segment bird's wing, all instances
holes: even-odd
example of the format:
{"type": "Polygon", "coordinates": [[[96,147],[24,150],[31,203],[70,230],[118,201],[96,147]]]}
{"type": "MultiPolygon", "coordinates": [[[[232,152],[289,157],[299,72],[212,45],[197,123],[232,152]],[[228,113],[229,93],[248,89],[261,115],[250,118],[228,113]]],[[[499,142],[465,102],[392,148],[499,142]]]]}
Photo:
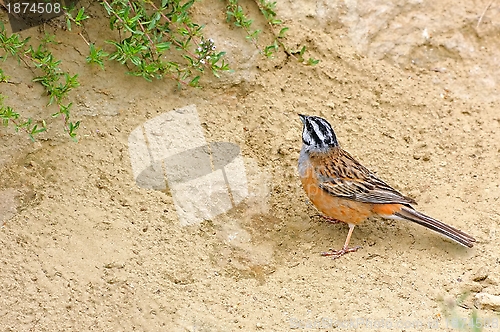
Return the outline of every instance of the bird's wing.
{"type": "Polygon", "coordinates": [[[367,203],[386,204],[405,204],[403,205],[417,204],[414,200],[401,194],[376,176],[352,157],[346,151],[341,151],[341,154],[333,158],[329,158],[326,162],[326,166],[317,170],[319,183],[319,187],[332,195],[367,203]]]}
{"type": "Polygon", "coordinates": [[[349,179],[329,178],[322,181],[319,185],[320,188],[332,195],[366,203],[387,204],[402,204],[406,205],[415,203],[415,201],[410,198],[404,196],[395,190],[391,188],[380,187],[364,181],[349,179]]]}

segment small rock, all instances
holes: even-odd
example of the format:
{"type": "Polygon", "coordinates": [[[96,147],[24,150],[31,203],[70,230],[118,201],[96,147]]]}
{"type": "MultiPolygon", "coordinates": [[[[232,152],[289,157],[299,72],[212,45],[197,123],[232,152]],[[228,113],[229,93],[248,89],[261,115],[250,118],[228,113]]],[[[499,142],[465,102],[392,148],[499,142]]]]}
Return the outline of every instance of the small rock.
{"type": "Polygon", "coordinates": [[[263,329],[263,324],[259,322],[258,323],[257,321],[256,326],[258,329],[263,329]]]}
{"type": "Polygon", "coordinates": [[[465,293],[479,293],[485,288],[483,284],[482,283],[472,282],[465,282],[461,287],[462,291],[465,293]]]}
{"type": "Polygon", "coordinates": [[[487,293],[479,293],[475,295],[475,299],[477,303],[481,309],[489,309],[495,311],[500,312],[500,296],[496,295],[492,295],[487,293]]]}
{"type": "Polygon", "coordinates": [[[497,276],[493,275],[488,275],[488,277],[486,281],[487,284],[491,285],[496,286],[500,285],[500,280],[497,276]]]}
{"type": "Polygon", "coordinates": [[[477,282],[484,281],[488,276],[488,270],[484,267],[482,267],[479,269],[473,274],[472,279],[473,281],[477,282]]]}

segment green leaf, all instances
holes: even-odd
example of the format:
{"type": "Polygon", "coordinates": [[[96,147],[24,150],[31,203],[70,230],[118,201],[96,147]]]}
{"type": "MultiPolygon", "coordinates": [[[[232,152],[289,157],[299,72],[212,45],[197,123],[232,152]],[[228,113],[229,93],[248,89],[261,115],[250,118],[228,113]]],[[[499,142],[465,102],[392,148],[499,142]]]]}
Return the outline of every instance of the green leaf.
{"type": "Polygon", "coordinates": [[[158,52],[162,52],[170,49],[170,48],[172,44],[171,42],[164,42],[156,44],[156,47],[158,52]]]}
{"type": "Polygon", "coordinates": [[[285,27],[281,29],[279,33],[278,38],[283,38],[285,37],[285,33],[290,29],[287,27],[285,27]]]}
{"type": "Polygon", "coordinates": [[[197,76],[195,77],[190,81],[188,85],[192,87],[197,87],[198,85],[198,81],[199,83],[200,76],[197,76]]]}
{"type": "Polygon", "coordinates": [[[308,65],[309,65],[313,66],[318,64],[320,60],[312,59],[314,58],[309,58],[307,64],[308,65]]]}
{"type": "Polygon", "coordinates": [[[191,1],[186,2],[186,4],[184,4],[181,8],[181,10],[185,12],[194,4],[194,0],[189,0],[191,1]]]}

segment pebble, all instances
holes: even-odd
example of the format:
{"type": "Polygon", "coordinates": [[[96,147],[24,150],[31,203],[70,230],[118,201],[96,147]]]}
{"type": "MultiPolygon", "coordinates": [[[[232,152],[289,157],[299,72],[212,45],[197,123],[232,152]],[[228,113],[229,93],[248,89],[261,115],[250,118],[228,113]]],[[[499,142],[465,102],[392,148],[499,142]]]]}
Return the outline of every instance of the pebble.
{"type": "Polygon", "coordinates": [[[488,271],[485,267],[481,267],[480,269],[476,271],[472,277],[472,280],[476,282],[484,281],[488,276],[488,271]]]}
{"type": "Polygon", "coordinates": [[[475,297],[476,301],[480,308],[481,309],[487,309],[495,311],[500,312],[500,296],[486,293],[479,293],[475,295],[475,297]]]}

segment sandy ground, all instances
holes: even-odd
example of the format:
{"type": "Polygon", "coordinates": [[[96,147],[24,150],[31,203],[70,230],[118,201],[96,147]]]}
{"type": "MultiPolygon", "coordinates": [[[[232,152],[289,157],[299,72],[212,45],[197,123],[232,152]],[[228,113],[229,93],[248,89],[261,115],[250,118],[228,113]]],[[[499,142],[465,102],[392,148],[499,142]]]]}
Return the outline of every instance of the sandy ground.
{"type": "MultiPolygon", "coordinates": [[[[208,77],[203,80],[203,89],[177,90],[171,81],[148,82],[125,75],[123,67],[109,62],[106,71],[82,65],[88,48],[75,32],[58,30],[54,51],[68,71],[79,74],[81,86],[73,92],[74,118],[82,121],[78,144],[71,141],[62,132],[56,119],[35,144],[9,128],[0,128],[0,249],[0,331],[218,331],[359,330],[386,331],[453,330],[449,318],[468,324],[473,313],[494,332],[499,328],[500,215],[498,211],[500,192],[500,96],[499,89],[500,1],[488,1],[374,1],[367,5],[354,1],[279,1],[277,11],[290,29],[289,45],[307,45],[310,55],[322,61],[312,68],[280,55],[269,61],[258,55],[239,30],[225,26],[223,2],[213,0],[197,3],[193,11],[220,49],[226,50],[234,72],[218,80],[208,77]],[[473,235],[478,241],[473,249],[464,248],[420,227],[409,223],[372,218],[356,229],[351,242],[364,248],[335,261],[321,256],[319,252],[343,246],[347,225],[333,225],[313,217],[316,212],[301,191],[296,169],[302,127],[297,113],[323,116],[331,122],[343,147],[398,190],[416,199],[420,210],[473,235]],[[177,212],[173,188],[156,190],[141,187],[133,174],[129,137],[133,130],[171,111],[189,106],[195,109],[206,142],[229,142],[240,148],[250,195],[228,211],[203,222],[183,226],[177,212]]],[[[2,93],[8,96],[7,104],[34,117],[47,113],[41,87],[30,82],[30,74],[9,60],[0,65],[16,84],[1,84],[2,93]]],[[[91,39],[104,38],[107,24],[98,6],[93,6],[87,28],[91,39]]],[[[21,34],[38,38],[43,35],[34,29],[21,34]]],[[[243,2],[244,7],[255,14],[255,4],[243,2]]]]}

